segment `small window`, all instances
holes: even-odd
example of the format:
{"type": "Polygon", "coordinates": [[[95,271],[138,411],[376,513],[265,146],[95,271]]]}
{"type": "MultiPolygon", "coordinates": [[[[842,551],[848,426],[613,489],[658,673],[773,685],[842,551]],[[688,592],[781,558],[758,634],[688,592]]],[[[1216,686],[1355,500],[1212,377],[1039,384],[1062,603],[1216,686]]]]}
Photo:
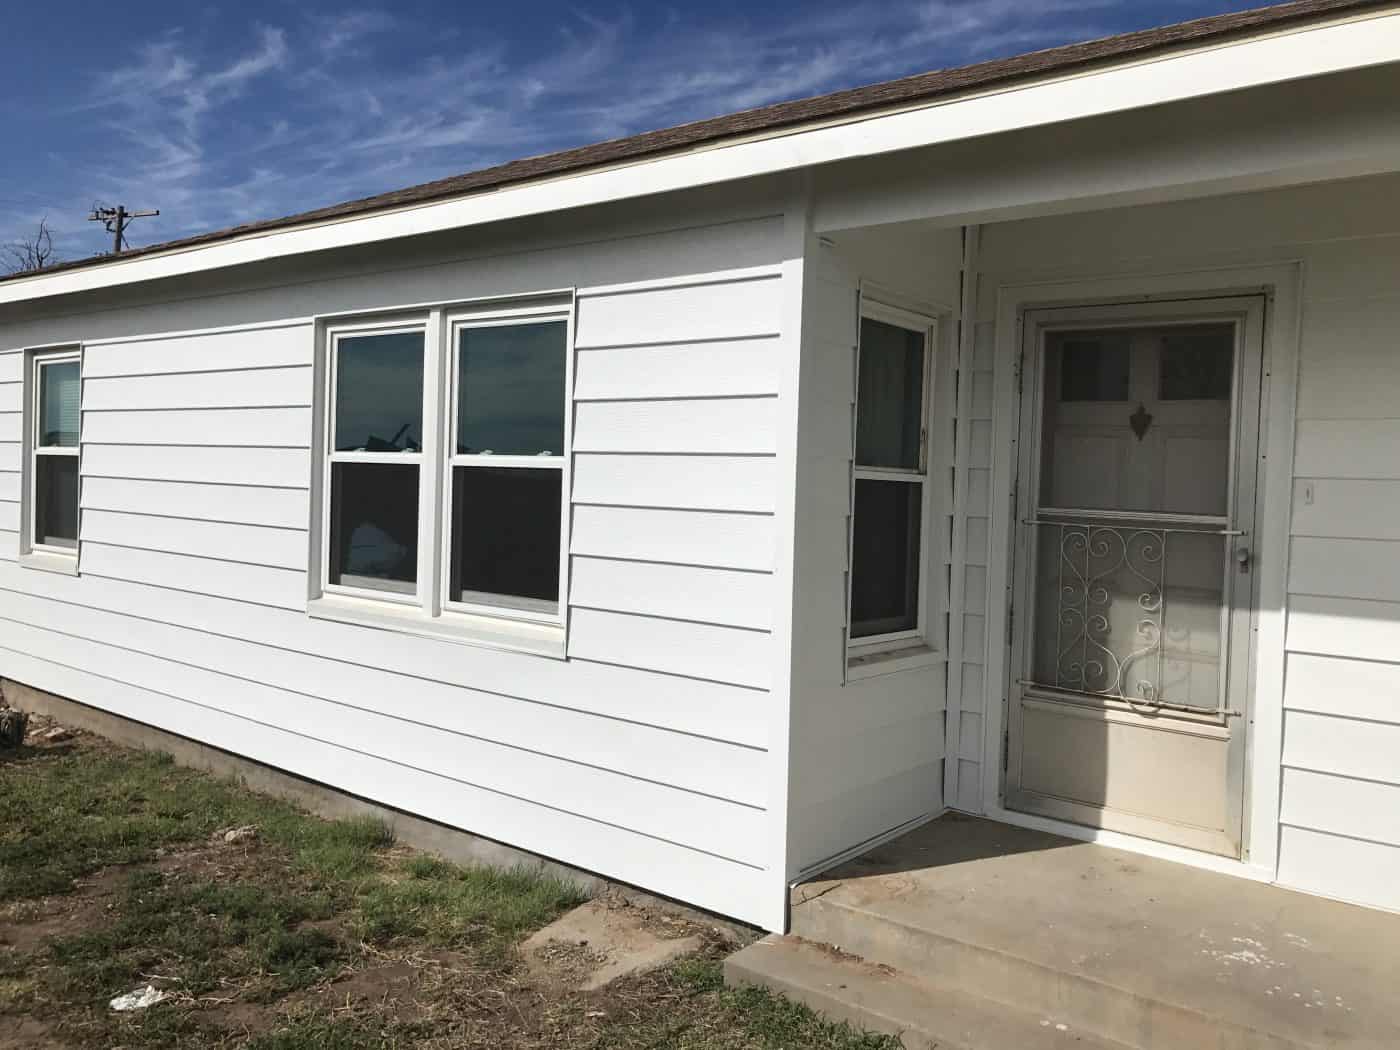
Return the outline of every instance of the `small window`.
{"type": "Polygon", "coordinates": [[[1098,332],[1052,332],[1047,335],[1047,348],[1053,361],[1058,356],[1059,364],[1060,402],[1126,401],[1129,397],[1130,375],[1130,335],[1110,330],[1098,332]]]}
{"type": "Polygon", "coordinates": [[[927,425],[933,320],[868,303],[861,321],[858,355],[850,576],[849,640],[863,648],[925,645],[926,540],[928,485],[927,425]]]}
{"type": "Polygon", "coordinates": [[[1166,329],[1161,337],[1159,396],[1161,400],[1229,400],[1231,396],[1235,355],[1235,325],[1231,323],[1182,326],[1166,329]]]}
{"type": "Polygon", "coordinates": [[[857,479],[855,491],[851,616],[853,638],[913,631],[918,625],[922,511],[922,485],[871,479],[857,479]]]}
{"type": "Polygon", "coordinates": [[[81,365],[77,351],[38,353],[31,356],[33,398],[31,413],[28,520],[30,525],[27,547],[35,553],[73,557],[77,551],[79,534],[81,365]]]}

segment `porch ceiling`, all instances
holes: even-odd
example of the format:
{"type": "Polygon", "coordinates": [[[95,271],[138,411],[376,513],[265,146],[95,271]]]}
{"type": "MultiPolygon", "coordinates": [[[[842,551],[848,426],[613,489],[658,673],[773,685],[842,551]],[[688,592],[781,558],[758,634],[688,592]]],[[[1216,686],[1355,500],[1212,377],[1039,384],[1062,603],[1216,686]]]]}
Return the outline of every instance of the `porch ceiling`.
{"type": "Polygon", "coordinates": [[[1395,118],[1395,99],[1400,93],[1400,63],[1115,114],[940,145],[822,167],[815,185],[813,225],[820,234],[900,222],[922,222],[938,226],[993,222],[1279,187],[1400,170],[1400,125],[1395,118]]]}

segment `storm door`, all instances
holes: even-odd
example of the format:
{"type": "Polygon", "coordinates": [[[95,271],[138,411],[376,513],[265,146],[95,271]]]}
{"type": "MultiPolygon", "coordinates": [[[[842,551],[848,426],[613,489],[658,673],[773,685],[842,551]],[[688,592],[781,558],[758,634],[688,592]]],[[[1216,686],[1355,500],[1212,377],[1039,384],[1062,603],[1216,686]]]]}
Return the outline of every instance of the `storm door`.
{"type": "Polygon", "coordinates": [[[1013,678],[1008,696],[1005,789],[1009,808],[1231,855],[1240,855],[1252,613],[1252,547],[1258,450],[1263,297],[1040,311],[1025,316],[1012,634],[1013,678]]]}

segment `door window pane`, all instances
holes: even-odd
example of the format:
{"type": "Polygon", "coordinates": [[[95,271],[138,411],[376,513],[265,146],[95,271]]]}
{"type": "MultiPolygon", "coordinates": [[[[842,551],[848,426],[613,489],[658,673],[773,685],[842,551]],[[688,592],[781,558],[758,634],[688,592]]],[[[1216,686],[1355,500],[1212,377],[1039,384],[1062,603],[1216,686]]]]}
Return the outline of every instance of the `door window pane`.
{"type": "Polygon", "coordinates": [[[1041,507],[1184,514],[1224,514],[1228,506],[1234,350],[1234,324],[1157,325],[1046,335],[1046,371],[1042,389],[1040,487],[1041,507]]]}
{"type": "Polygon", "coordinates": [[[1223,324],[1186,326],[1166,329],[1161,336],[1160,363],[1160,399],[1165,400],[1228,400],[1231,395],[1234,359],[1235,325],[1223,324]]]}
{"type": "Polygon", "coordinates": [[[335,450],[340,451],[421,451],[422,435],[424,334],[420,332],[345,337],[336,341],[335,450]]]}
{"type": "Polygon", "coordinates": [[[79,422],[80,374],[77,360],[39,366],[40,389],[39,394],[39,431],[38,444],[43,447],[76,447],[79,442],[79,422]]]}
{"type": "Polygon", "coordinates": [[[340,585],[411,594],[416,591],[418,541],[419,471],[416,465],[389,463],[359,463],[333,462],[332,467],[329,583],[340,585]]]}
{"type": "Polygon", "coordinates": [[[915,629],[918,625],[918,603],[922,483],[858,479],[855,485],[853,555],[851,590],[851,638],[868,637],[915,629]]]}
{"type": "Polygon", "coordinates": [[[556,609],[558,604],[561,527],[562,472],[551,468],[455,467],[454,471],[449,600],[460,602],[505,600],[502,604],[556,609]]]}
{"type": "Polygon", "coordinates": [[[457,448],[459,454],[561,455],[563,451],[566,345],[566,323],[560,321],[547,323],[463,328],[459,335],[459,398],[457,448]]]}
{"type": "Polygon", "coordinates": [[[856,461],[862,466],[916,470],[920,469],[920,452],[924,379],[924,334],[865,317],[861,323],[858,388],[856,461]]]}
{"type": "Polygon", "coordinates": [[[1101,332],[1056,332],[1047,334],[1047,343],[1051,364],[1048,374],[1055,375],[1054,361],[1058,360],[1059,400],[1067,402],[1108,401],[1126,401],[1129,396],[1130,374],[1130,335],[1123,332],[1105,331],[1101,332]]]}
{"type": "Polygon", "coordinates": [[[76,548],[78,532],[79,463],[76,455],[35,455],[35,529],[34,540],[37,544],[66,548],[76,548]]]}

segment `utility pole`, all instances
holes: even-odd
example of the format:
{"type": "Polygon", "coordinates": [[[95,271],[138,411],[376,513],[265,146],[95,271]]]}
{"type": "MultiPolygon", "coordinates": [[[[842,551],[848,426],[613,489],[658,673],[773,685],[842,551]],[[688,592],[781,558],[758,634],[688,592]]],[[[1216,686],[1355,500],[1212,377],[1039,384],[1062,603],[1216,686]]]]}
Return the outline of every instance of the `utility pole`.
{"type": "Polygon", "coordinates": [[[120,254],[126,246],[125,239],[125,230],[130,221],[138,218],[157,216],[161,213],[158,209],[130,212],[124,206],[119,204],[115,208],[95,205],[88,221],[101,221],[109,233],[113,233],[113,254],[120,254]]]}

